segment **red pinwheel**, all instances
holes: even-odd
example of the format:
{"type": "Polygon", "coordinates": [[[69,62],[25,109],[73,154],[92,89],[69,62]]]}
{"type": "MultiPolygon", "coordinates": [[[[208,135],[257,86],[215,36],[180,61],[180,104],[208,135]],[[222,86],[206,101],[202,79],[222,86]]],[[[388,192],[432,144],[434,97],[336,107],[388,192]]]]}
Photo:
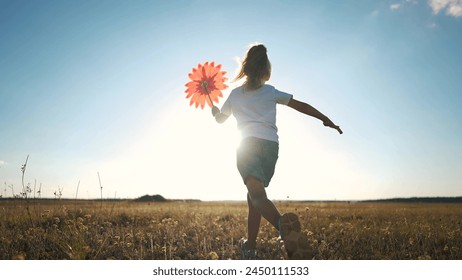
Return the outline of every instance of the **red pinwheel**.
{"type": "Polygon", "coordinates": [[[187,76],[192,80],[184,85],[188,88],[185,91],[187,94],[186,98],[190,98],[190,106],[194,104],[196,108],[200,105],[202,110],[204,108],[206,101],[209,107],[213,107],[213,102],[219,103],[219,97],[223,97],[221,90],[226,89],[228,86],[224,82],[228,79],[223,76],[227,73],[221,70],[221,64],[217,65],[213,62],[205,62],[203,65],[199,64],[197,68],[193,68],[191,73],[187,76]]]}

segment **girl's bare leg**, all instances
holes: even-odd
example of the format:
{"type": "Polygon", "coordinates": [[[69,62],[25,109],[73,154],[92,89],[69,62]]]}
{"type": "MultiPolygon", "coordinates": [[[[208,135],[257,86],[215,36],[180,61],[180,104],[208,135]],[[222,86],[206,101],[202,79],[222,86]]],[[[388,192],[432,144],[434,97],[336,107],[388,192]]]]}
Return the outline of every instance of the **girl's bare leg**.
{"type": "Polygon", "coordinates": [[[262,215],[260,213],[253,205],[250,196],[249,192],[247,195],[248,209],[248,237],[246,245],[246,249],[251,250],[256,248],[256,241],[259,230],[262,215]]]}
{"type": "Polygon", "coordinates": [[[279,230],[278,225],[279,219],[281,216],[279,212],[275,206],[267,197],[265,189],[263,183],[253,176],[249,176],[246,181],[246,185],[248,190],[248,194],[250,197],[250,204],[269,222],[277,229],[279,230]]]}

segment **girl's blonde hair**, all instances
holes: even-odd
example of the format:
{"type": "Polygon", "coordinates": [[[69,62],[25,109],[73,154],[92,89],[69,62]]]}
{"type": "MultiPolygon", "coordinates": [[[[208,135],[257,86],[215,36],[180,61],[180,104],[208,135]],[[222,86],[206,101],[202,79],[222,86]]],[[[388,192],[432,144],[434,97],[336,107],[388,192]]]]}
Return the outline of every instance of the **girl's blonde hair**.
{"type": "Polygon", "coordinates": [[[251,90],[257,89],[263,85],[265,81],[269,78],[271,70],[271,65],[267,55],[267,50],[265,46],[261,44],[256,44],[251,46],[246,53],[244,60],[242,61],[240,70],[234,81],[237,81],[245,77],[247,78],[243,85],[246,89],[251,90]]]}

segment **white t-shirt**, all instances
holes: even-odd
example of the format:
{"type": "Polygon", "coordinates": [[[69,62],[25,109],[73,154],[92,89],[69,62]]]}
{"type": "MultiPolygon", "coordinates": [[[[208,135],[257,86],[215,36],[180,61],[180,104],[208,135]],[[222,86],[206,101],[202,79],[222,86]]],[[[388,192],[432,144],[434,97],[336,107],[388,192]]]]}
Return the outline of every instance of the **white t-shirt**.
{"type": "Polygon", "coordinates": [[[266,84],[256,90],[248,91],[244,91],[243,86],[233,89],[221,109],[221,113],[229,117],[233,114],[237,121],[237,126],[241,133],[242,140],[248,137],[255,137],[272,141],[278,142],[278,138],[276,122],[276,104],[280,104],[287,105],[293,96],[290,94],[277,90],[272,86],[266,84]]]}

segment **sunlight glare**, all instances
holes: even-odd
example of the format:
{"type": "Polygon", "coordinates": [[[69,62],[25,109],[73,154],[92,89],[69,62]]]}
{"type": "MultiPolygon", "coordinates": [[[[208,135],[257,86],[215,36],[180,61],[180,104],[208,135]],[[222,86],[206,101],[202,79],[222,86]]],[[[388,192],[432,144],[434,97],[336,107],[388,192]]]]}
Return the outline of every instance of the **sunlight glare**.
{"type": "Polygon", "coordinates": [[[145,135],[140,139],[119,158],[108,162],[100,169],[111,175],[109,184],[120,186],[122,192],[125,187],[131,190],[126,193],[134,193],[140,196],[147,194],[160,194],[167,198],[178,199],[194,199],[209,200],[218,198],[220,200],[240,200],[246,197],[242,189],[242,183],[235,167],[235,150],[239,141],[239,136],[236,132],[235,123],[233,119],[222,125],[216,123],[211,114],[210,107],[202,110],[189,107],[187,101],[180,99],[176,99],[171,106],[158,114],[153,123],[146,125],[145,135]]]}

